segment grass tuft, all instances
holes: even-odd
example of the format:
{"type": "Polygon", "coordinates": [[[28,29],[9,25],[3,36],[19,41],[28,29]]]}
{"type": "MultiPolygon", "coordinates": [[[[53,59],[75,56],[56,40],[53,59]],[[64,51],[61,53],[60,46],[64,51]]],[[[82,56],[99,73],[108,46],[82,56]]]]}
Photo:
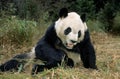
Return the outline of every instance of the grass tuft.
{"type": "Polygon", "coordinates": [[[13,44],[13,43],[16,44],[22,44],[26,42],[31,42],[32,40],[33,34],[34,36],[34,30],[35,32],[34,28],[36,28],[36,23],[31,21],[21,20],[14,18],[10,18],[12,19],[4,18],[6,19],[1,19],[0,22],[1,26],[0,24],[0,35],[1,33],[0,38],[0,45],[13,44]]]}

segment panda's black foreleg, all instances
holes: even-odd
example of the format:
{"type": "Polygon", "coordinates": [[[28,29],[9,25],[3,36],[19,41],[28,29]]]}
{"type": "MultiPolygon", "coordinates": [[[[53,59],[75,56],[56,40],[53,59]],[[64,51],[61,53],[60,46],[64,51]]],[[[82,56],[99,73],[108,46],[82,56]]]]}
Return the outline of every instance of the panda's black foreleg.
{"type": "Polygon", "coordinates": [[[61,61],[51,60],[44,65],[35,64],[33,67],[32,71],[32,75],[37,74],[39,72],[45,71],[43,70],[45,69],[49,69],[57,67],[59,67],[57,66],[61,64],[61,61]]]}
{"type": "Polygon", "coordinates": [[[85,45],[82,47],[81,52],[81,59],[83,62],[84,67],[86,68],[97,69],[96,62],[96,57],[94,48],[90,41],[91,40],[87,41],[85,45]]]}
{"type": "Polygon", "coordinates": [[[57,61],[53,59],[51,59],[44,64],[46,65],[42,65],[36,64],[33,66],[31,74],[33,75],[39,73],[37,72],[41,72],[45,70],[43,69],[49,69],[57,67],[61,65],[63,60],[67,66],[72,67],[74,66],[74,63],[72,59],[67,57],[66,55],[64,58],[59,61],[57,61]]]}
{"type": "MultiPolygon", "coordinates": [[[[33,75],[39,73],[37,72],[41,72],[45,70],[43,69],[49,69],[57,67],[60,65],[61,65],[62,61],[61,63],[62,59],[61,61],[51,60],[49,62],[44,65],[35,64],[32,69],[32,73],[31,74],[33,75]]],[[[74,63],[72,59],[68,58],[64,58],[65,64],[70,67],[73,67],[74,65],[74,63]]]]}

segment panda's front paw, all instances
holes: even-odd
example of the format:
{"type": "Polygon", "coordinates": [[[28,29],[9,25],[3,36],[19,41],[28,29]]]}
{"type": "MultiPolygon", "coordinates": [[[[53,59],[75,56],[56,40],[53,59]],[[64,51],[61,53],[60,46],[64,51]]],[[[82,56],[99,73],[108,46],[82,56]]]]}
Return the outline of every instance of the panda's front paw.
{"type": "Polygon", "coordinates": [[[67,62],[67,66],[72,67],[74,66],[74,61],[70,58],[68,58],[67,62]]]}
{"type": "Polygon", "coordinates": [[[31,74],[32,75],[38,74],[38,72],[40,72],[44,71],[44,66],[43,65],[39,65],[37,64],[33,66],[31,74]]]}
{"type": "Polygon", "coordinates": [[[91,68],[94,69],[99,70],[97,66],[95,66],[93,67],[91,68]]]}
{"type": "Polygon", "coordinates": [[[96,65],[94,66],[90,66],[89,68],[97,70],[99,70],[96,65]]]}

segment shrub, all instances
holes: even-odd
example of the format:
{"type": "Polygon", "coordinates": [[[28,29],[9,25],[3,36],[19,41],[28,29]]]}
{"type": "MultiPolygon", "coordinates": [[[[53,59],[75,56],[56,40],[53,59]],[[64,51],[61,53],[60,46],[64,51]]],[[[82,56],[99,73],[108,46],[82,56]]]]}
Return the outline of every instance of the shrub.
{"type": "Polygon", "coordinates": [[[87,19],[91,19],[95,18],[95,8],[94,1],[92,0],[75,0],[75,2],[72,6],[71,9],[72,7],[73,11],[75,11],[81,15],[84,14],[86,14],[87,18],[87,19]]]}
{"type": "Polygon", "coordinates": [[[105,30],[101,29],[103,25],[100,21],[96,20],[88,20],[87,23],[87,25],[90,31],[92,32],[96,31],[94,32],[105,32],[103,31],[105,30]]]}
{"type": "Polygon", "coordinates": [[[114,7],[109,3],[107,3],[104,8],[105,9],[102,9],[100,13],[98,15],[99,21],[103,23],[104,25],[105,26],[101,28],[103,29],[107,32],[110,32],[112,30],[113,24],[113,20],[115,16],[114,11],[114,7]]]}
{"type": "Polygon", "coordinates": [[[11,44],[17,44],[15,45],[20,44],[28,43],[29,41],[29,44],[32,40],[32,36],[33,37],[36,25],[36,23],[31,21],[21,20],[18,19],[13,17],[6,17],[8,18],[4,18],[0,19],[0,45],[11,44]]]}
{"type": "Polygon", "coordinates": [[[103,27],[101,28],[107,32],[113,32],[114,26],[114,19],[116,16],[117,12],[119,12],[119,8],[118,7],[120,6],[118,2],[115,0],[111,0],[109,1],[105,4],[105,5],[103,9],[101,9],[101,10],[98,14],[98,19],[102,24],[103,22],[103,27]]]}
{"type": "Polygon", "coordinates": [[[112,32],[120,35],[120,13],[118,13],[114,19],[114,22],[112,32]]]}

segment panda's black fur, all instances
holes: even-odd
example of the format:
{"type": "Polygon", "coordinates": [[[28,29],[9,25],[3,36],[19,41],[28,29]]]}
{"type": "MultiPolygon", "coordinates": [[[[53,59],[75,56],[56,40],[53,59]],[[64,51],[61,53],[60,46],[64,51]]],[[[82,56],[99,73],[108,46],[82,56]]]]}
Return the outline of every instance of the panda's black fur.
{"type": "MultiPolygon", "coordinates": [[[[72,49],[68,49],[63,45],[61,40],[57,35],[55,29],[55,23],[53,23],[47,30],[45,34],[40,40],[35,47],[35,55],[34,59],[39,59],[43,61],[45,65],[35,64],[32,70],[32,74],[43,71],[43,70],[47,68],[48,69],[50,69],[58,66],[58,64],[60,65],[64,59],[65,64],[71,67],[75,66],[74,65],[74,61],[70,58],[69,58],[67,54],[64,50],[69,51],[80,54],[81,59],[85,68],[88,68],[97,69],[96,62],[96,57],[94,49],[92,44],[91,43],[89,32],[87,29],[85,32],[84,39],[79,43],[76,44],[72,49]]],[[[22,60],[22,62],[15,59],[15,58],[22,59],[30,58],[29,53],[25,54],[27,53],[19,55],[16,56],[12,59],[1,65],[0,66],[0,70],[3,71],[8,71],[12,69],[18,69],[18,66],[24,62],[22,60]]],[[[63,8],[63,10],[62,8],[59,14],[60,18],[69,16],[67,15],[67,11],[68,13],[67,9],[63,8]]],[[[85,14],[82,19],[83,19],[84,22],[85,20],[85,16],[84,18],[85,14]]]]}

